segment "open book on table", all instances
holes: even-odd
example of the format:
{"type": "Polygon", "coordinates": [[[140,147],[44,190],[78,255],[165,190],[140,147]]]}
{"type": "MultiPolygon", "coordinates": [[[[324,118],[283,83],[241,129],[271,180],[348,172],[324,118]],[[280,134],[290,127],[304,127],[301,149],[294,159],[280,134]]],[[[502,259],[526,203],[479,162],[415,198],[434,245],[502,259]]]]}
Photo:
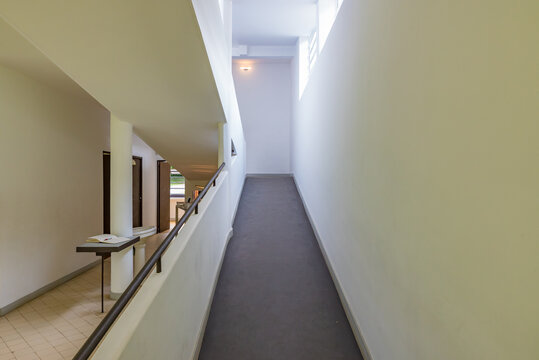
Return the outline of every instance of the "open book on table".
{"type": "Polygon", "coordinates": [[[123,237],[119,237],[111,234],[102,234],[100,235],[96,235],[88,238],[86,242],[104,243],[109,244],[115,244],[123,242],[130,240],[130,238],[123,237]]]}

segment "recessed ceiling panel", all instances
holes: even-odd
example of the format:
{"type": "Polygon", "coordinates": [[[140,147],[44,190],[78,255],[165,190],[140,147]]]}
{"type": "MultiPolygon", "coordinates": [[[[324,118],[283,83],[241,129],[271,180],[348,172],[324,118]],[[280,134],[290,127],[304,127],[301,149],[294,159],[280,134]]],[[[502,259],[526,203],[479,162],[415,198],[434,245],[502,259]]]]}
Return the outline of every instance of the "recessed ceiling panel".
{"type": "Polygon", "coordinates": [[[296,43],[298,36],[307,36],[315,27],[316,24],[317,0],[233,0],[233,40],[234,44],[275,46],[292,45],[296,43]]]}

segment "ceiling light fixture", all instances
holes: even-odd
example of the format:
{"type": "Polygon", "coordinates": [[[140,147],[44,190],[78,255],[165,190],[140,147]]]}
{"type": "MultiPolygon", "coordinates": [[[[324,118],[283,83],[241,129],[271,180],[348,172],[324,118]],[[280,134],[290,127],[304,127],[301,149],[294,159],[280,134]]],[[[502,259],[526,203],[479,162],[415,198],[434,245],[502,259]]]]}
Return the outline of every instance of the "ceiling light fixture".
{"type": "Polygon", "coordinates": [[[253,68],[250,66],[240,66],[240,69],[244,71],[249,71],[253,68]]]}

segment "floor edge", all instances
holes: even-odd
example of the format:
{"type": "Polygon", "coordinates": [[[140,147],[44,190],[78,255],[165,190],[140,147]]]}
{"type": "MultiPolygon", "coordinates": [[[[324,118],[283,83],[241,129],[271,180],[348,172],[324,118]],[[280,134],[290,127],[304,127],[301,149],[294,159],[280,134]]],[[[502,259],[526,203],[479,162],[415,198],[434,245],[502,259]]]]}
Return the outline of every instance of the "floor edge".
{"type": "Polygon", "coordinates": [[[325,262],[338,293],[340,300],[353,333],[364,360],[373,360],[373,359],[359,326],[352,313],[347,299],[343,291],[340,283],[335,273],[322,242],[320,236],[314,223],[308,208],[306,205],[303,195],[298,185],[294,176],[292,176],[296,188],[300,197],[308,219],[322,254],[325,262]]]}

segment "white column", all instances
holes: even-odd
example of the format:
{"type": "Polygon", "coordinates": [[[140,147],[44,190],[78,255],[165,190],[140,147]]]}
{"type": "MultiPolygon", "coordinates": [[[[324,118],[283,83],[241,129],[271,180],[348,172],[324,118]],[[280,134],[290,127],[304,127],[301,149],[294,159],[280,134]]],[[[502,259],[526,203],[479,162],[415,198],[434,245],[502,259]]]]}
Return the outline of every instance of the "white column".
{"type": "Polygon", "coordinates": [[[146,247],[145,239],[140,239],[142,240],[134,245],[135,250],[134,269],[134,275],[138,274],[144,265],[146,260],[145,259],[145,245],[146,247]]]}
{"type": "MultiPolygon", "coordinates": [[[[110,218],[111,233],[118,236],[132,236],[132,129],[132,125],[119,119],[111,114],[110,129],[111,160],[110,199],[110,218]]],[[[120,296],[130,283],[133,277],[133,248],[130,247],[120,252],[112,253],[111,258],[111,298],[116,299],[120,296]]]]}

